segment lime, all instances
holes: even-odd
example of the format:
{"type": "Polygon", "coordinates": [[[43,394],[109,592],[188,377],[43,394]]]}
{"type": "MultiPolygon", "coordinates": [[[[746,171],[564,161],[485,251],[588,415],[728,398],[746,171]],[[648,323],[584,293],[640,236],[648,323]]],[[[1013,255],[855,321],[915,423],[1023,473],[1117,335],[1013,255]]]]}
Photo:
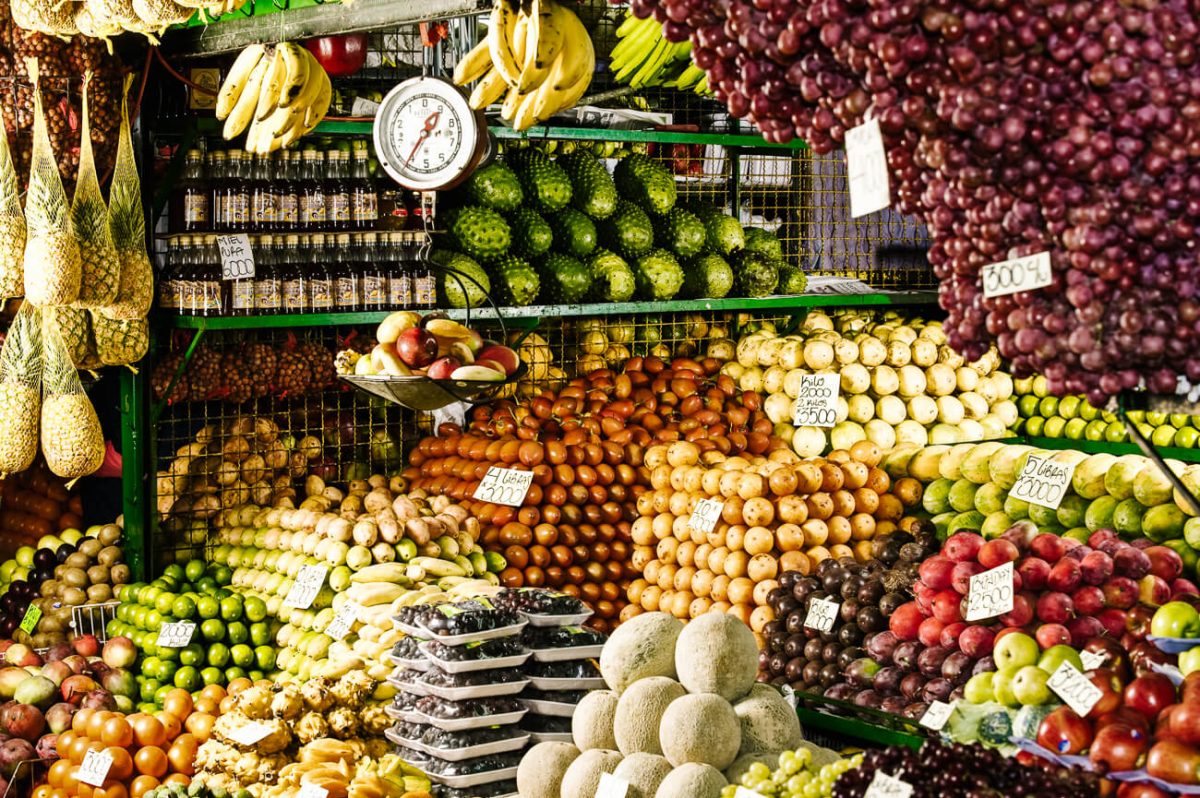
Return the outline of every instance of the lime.
{"type": "Polygon", "coordinates": [[[1195,448],[1200,437],[1200,431],[1193,427],[1180,427],[1174,437],[1174,445],[1178,447],[1187,448],[1195,448]]]}
{"type": "Polygon", "coordinates": [[[257,622],[250,625],[250,640],[253,645],[260,646],[269,644],[272,639],[271,626],[265,622],[257,622]]]}
{"type": "Polygon", "coordinates": [[[243,606],[241,596],[234,595],[223,598],[220,602],[220,610],[222,619],[228,622],[239,620],[243,615],[243,606]]]}
{"type": "Polygon", "coordinates": [[[218,565],[213,568],[213,578],[218,585],[228,585],[232,579],[232,570],[228,567],[224,565],[218,565]]]}
{"type": "Polygon", "coordinates": [[[166,683],[172,680],[180,667],[175,662],[167,660],[163,660],[160,665],[158,677],[159,681],[166,683]]]}
{"type": "Polygon", "coordinates": [[[201,625],[200,630],[204,640],[210,642],[223,640],[225,636],[225,629],[224,625],[220,620],[214,619],[210,619],[204,621],[201,625]]]}
{"type": "Polygon", "coordinates": [[[169,613],[176,618],[182,620],[189,620],[195,617],[197,610],[195,602],[186,596],[179,596],[173,602],[169,613]]]}
{"type": "Polygon", "coordinates": [[[253,670],[248,672],[248,677],[253,681],[257,681],[262,680],[266,678],[266,674],[261,670],[253,670]]]}
{"type": "Polygon", "coordinates": [[[160,707],[163,705],[165,698],[174,687],[172,684],[161,685],[155,692],[153,701],[160,707]]]}
{"type": "Polygon", "coordinates": [[[1124,424],[1119,421],[1107,422],[1105,433],[1105,440],[1109,442],[1122,442],[1126,440],[1127,436],[1127,430],[1124,424]]]}
{"type": "Polygon", "coordinates": [[[160,671],[160,667],[162,664],[162,660],[156,656],[149,656],[144,659],[141,666],[142,673],[151,680],[161,680],[160,671]]]}
{"type": "Polygon", "coordinates": [[[234,665],[244,668],[253,666],[254,662],[254,649],[247,645],[243,644],[239,644],[230,647],[230,654],[234,665]]]}
{"type": "Polygon", "coordinates": [[[177,563],[173,563],[164,569],[162,576],[165,577],[178,580],[184,578],[184,568],[177,563]]]}
{"type": "Polygon", "coordinates": [[[105,625],[105,632],[108,638],[116,637],[122,634],[121,630],[123,623],[119,618],[114,617],[105,625]]]}
{"type": "Polygon", "coordinates": [[[226,631],[228,642],[232,644],[245,643],[249,638],[249,628],[242,621],[234,621],[227,624],[227,629],[226,631]]]}
{"type": "Polygon", "coordinates": [[[275,669],[276,659],[276,651],[272,646],[264,645],[259,645],[254,649],[255,659],[259,669],[265,671],[269,671],[275,669]]]}
{"type": "Polygon", "coordinates": [[[209,665],[217,667],[223,667],[228,664],[230,657],[230,649],[222,643],[215,643],[208,649],[207,656],[207,661],[209,665]]]}
{"type": "Polygon", "coordinates": [[[206,566],[203,560],[194,559],[188,562],[184,571],[186,578],[189,582],[195,582],[204,576],[206,566]]]}
{"type": "Polygon", "coordinates": [[[139,605],[133,612],[132,623],[139,629],[144,630],[146,617],[150,610],[147,607],[139,605]]]}
{"type": "Polygon", "coordinates": [[[220,606],[218,601],[212,597],[207,595],[201,597],[196,603],[198,617],[202,619],[215,619],[218,615],[220,610],[220,606]]]}
{"type": "Polygon", "coordinates": [[[163,614],[158,609],[147,611],[145,618],[145,628],[147,631],[156,632],[160,630],[164,621],[163,614]]]}
{"type": "Polygon", "coordinates": [[[186,666],[179,669],[174,675],[174,686],[180,688],[190,691],[198,690],[202,683],[200,672],[194,667],[190,666],[186,666]]]}
{"type": "Polygon", "coordinates": [[[1079,440],[1083,438],[1087,423],[1082,418],[1074,417],[1068,420],[1064,427],[1064,432],[1066,437],[1072,440],[1079,440]]]}
{"type": "Polygon", "coordinates": [[[247,672],[242,668],[234,666],[227,669],[226,674],[227,681],[233,681],[234,679],[247,677],[247,672]]]}
{"type": "Polygon", "coordinates": [[[217,587],[212,591],[212,595],[219,600],[233,595],[232,591],[223,587],[217,587]]]}
{"type": "Polygon", "coordinates": [[[244,603],[244,611],[246,619],[253,623],[261,621],[265,619],[267,615],[267,607],[265,602],[261,599],[257,597],[247,597],[244,603]]]}
{"type": "Polygon", "coordinates": [[[160,647],[155,644],[155,649],[154,654],[163,660],[177,663],[181,649],[172,647],[160,647]]]}
{"type": "Polygon", "coordinates": [[[217,587],[216,581],[210,576],[205,576],[196,582],[195,586],[198,592],[209,594],[217,587]]]}
{"type": "Polygon", "coordinates": [[[203,664],[205,657],[205,650],[199,643],[193,643],[184,648],[179,650],[179,660],[182,665],[189,666],[203,664]]]}
{"type": "Polygon", "coordinates": [[[166,592],[160,594],[155,600],[154,607],[160,614],[170,614],[174,600],[178,597],[173,593],[166,592]]]}
{"type": "Polygon", "coordinates": [[[213,667],[205,667],[200,673],[201,678],[205,686],[212,684],[222,684],[225,680],[225,676],[220,669],[213,667]]]}
{"type": "Polygon", "coordinates": [[[153,585],[147,585],[139,590],[137,596],[137,602],[143,606],[152,605],[157,597],[163,590],[153,585]]]}
{"type": "Polygon", "coordinates": [[[151,678],[143,681],[139,684],[139,697],[142,702],[153,702],[155,694],[162,686],[160,682],[151,678]]]}
{"type": "Polygon", "coordinates": [[[1159,447],[1172,446],[1175,435],[1175,428],[1165,424],[1155,428],[1150,437],[1151,441],[1155,446],[1159,447]]]}

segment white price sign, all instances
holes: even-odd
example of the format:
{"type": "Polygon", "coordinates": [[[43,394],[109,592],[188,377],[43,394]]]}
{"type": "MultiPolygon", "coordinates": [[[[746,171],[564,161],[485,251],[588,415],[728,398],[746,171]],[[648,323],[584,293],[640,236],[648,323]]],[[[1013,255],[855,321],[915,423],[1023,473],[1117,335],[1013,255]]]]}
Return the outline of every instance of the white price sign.
{"type": "Polygon", "coordinates": [[[1103,695],[1102,690],[1092,683],[1069,661],[1063,661],[1050,677],[1047,683],[1048,687],[1056,694],[1074,711],[1082,717],[1087,715],[1103,695]]]}
{"type": "Polygon", "coordinates": [[[169,623],[161,625],[156,644],[161,647],[181,648],[190,644],[196,629],[196,624],[189,621],[169,623]]]}
{"type": "Polygon", "coordinates": [[[334,617],[326,628],[325,633],[335,640],[341,640],[351,631],[353,624],[357,621],[361,607],[357,602],[347,601],[337,611],[334,617]]]}
{"type": "Polygon", "coordinates": [[[76,777],[79,782],[95,787],[102,786],[113,763],[113,757],[106,751],[88,750],[79,768],[76,777]]]}
{"type": "Polygon", "coordinates": [[[793,405],[793,425],[801,426],[833,427],[836,422],[837,401],[840,393],[840,376],[836,374],[809,374],[802,376],[798,395],[793,405]]]}
{"type": "Polygon", "coordinates": [[[723,502],[713,499],[702,499],[697,504],[693,512],[689,518],[688,525],[690,529],[706,534],[713,531],[723,511],[723,502]]]}
{"type": "Polygon", "coordinates": [[[980,272],[984,299],[1011,294],[1047,286],[1053,283],[1050,256],[1048,251],[983,266],[980,272]]]}
{"type": "Polygon", "coordinates": [[[301,569],[293,585],[283,603],[284,607],[293,607],[299,609],[306,609],[310,607],[323,586],[328,570],[325,565],[311,565],[301,569]]]}
{"type": "Polygon", "coordinates": [[[816,598],[811,603],[804,623],[805,627],[827,633],[831,631],[839,614],[839,603],[830,599],[816,598]]]}
{"type": "Polygon", "coordinates": [[[311,783],[302,783],[296,798],[328,798],[329,793],[327,789],[311,783]]]}
{"type": "Polygon", "coordinates": [[[797,708],[799,702],[795,690],[789,685],[786,684],[781,687],[781,691],[784,698],[793,709],[797,708]]]}
{"type": "Polygon", "coordinates": [[[519,471],[491,466],[474,492],[473,497],[478,500],[515,507],[521,506],[533,481],[533,473],[528,471],[519,471]]]}
{"type": "Polygon", "coordinates": [[[864,798],[911,798],[913,791],[913,786],[898,778],[877,770],[874,778],[864,794],[864,798]]]}
{"type": "Polygon", "coordinates": [[[254,720],[232,730],[228,736],[236,743],[243,746],[252,746],[259,742],[271,733],[271,728],[254,720]]]}
{"type": "Polygon", "coordinates": [[[888,168],[882,135],[878,120],[874,119],[847,131],[845,137],[851,216],[855,218],[889,207],[891,203],[888,168]]]}
{"type": "Polygon", "coordinates": [[[600,779],[597,790],[595,794],[595,798],[626,798],[630,786],[628,782],[609,773],[602,773],[600,779]]]}
{"type": "Polygon", "coordinates": [[[255,274],[255,264],[253,252],[247,234],[241,234],[216,236],[222,265],[222,280],[239,280],[253,278],[255,274]]]}
{"type": "Polygon", "coordinates": [[[351,116],[360,117],[375,116],[380,106],[379,102],[360,97],[356,97],[352,103],[351,112],[351,116]]]}
{"type": "Polygon", "coordinates": [[[1080,657],[1085,670],[1092,670],[1103,667],[1106,661],[1106,657],[1102,654],[1085,650],[1080,652],[1080,657]]]}
{"type": "Polygon", "coordinates": [[[1054,510],[1058,509],[1072,481],[1075,465],[1055,461],[1043,455],[1030,454],[1010,493],[1013,497],[1054,510]]]}
{"type": "Polygon", "coordinates": [[[945,726],[954,710],[955,702],[948,703],[936,700],[931,703],[926,711],[919,721],[919,724],[934,731],[941,731],[945,726]]]}
{"type": "Polygon", "coordinates": [[[998,616],[1012,611],[1014,606],[1013,593],[1013,565],[1011,561],[970,577],[968,592],[968,603],[965,615],[966,622],[973,622],[998,616]]]}

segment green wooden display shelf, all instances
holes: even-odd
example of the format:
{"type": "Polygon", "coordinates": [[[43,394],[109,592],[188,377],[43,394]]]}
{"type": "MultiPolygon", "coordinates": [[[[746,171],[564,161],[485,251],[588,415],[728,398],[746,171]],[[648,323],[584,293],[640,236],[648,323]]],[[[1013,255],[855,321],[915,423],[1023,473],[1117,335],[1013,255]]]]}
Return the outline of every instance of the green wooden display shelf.
{"type": "MultiPolygon", "coordinates": [[[[1031,437],[1027,436],[1023,439],[1030,445],[1047,449],[1076,450],[1088,453],[1108,453],[1116,455],[1133,454],[1142,454],[1141,448],[1131,442],[1120,442],[1077,440],[1061,438],[1031,437]]],[[[1189,462],[1200,462],[1200,449],[1173,447],[1154,447],[1165,458],[1189,462]]]]}

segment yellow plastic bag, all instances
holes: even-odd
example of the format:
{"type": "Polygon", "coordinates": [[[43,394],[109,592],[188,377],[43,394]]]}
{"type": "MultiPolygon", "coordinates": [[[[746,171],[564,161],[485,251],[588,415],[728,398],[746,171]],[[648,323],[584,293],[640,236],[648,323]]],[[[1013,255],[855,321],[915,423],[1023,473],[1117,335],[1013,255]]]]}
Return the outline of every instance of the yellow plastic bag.
{"type": "Polygon", "coordinates": [[[109,227],[108,210],[100,188],[94,161],[89,114],[89,88],[93,72],[89,70],[85,75],[83,88],[80,162],[71,210],[74,233],[79,246],[81,261],[81,280],[78,302],[81,307],[101,307],[110,305],[116,300],[120,275],[120,264],[109,227]]]}
{"type": "Polygon", "coordinates": [[[41,312],[35,307],[26,302],[20,309],[9,330],[0,353],[0,476],[23,471],[31,465],[37,453],[41,395],[40,390],[42,371],[41,332],[41,312]]]}
{"type": "Polygon", "coordinates": [[[115,302],[105,309],[106,315],[117,320],[133,320],[145,317],[149,311],[154,294],[152,266],[146,250],[144,217],[140,185],[132,144],[128,114],[127,97],[132,78],[132,74],[125,81],[122,105],[122,116],[117,155],[109,197],[109,223],[120,266],[119,286],[115,302]]]}

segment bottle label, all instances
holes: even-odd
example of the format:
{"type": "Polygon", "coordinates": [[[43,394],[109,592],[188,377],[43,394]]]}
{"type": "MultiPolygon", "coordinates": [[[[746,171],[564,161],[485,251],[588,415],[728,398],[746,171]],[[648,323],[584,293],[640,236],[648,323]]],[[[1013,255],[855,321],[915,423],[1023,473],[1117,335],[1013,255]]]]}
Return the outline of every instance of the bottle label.
{"type": "Polygon", "coordinates": [[[296,194],[280,194],[277,210],[277,220],[281,225],[293,226],[298,222],[298,200],[296,194]]]}
{"type": "Polygon", "coordinates": [[[345,310],[349,310],[358,306],[358,282],[355,276],[344,276],[337,278],[334,286],[336,306],[340,309],[345,310]]]}
{"type": "Polygon", "coordinates": [[[289,311],[303,311],[306,306],[305,283],[302,279],[292,279],[284,282],[283,287],[283,300],[284,308],[289,311]]]}
{"type": "Polygon", "coordinates": [[[200,284],[199,291],[199,298],[201,299],[203,310],[207,312],[221,312],[221,283],[217,280],[206,279],[200,284]]]}
{"type": "Polygon", "coordinates": [[[255,308],[255,284],[253,280],[239,280],[233,282],[231,288],[231,307],[235,310],[247,311],[255,308]]]}
{"type": "Polygon", "coordinates": [[[338,192],[326,195],[325,204],[327,221],[332,222],[347,222],[350,218],[350,202],[348,194],[344,192],[338,192]]]}
{"type": "Polygon", "coordinates": [[[252,215],[254,223],[258,225],[267,224],[273,224],[277,219],[277,214],[275,202],[275,198],[271,193],[263,192],[255,195],[253,205],[252,215]]]}
{"type": "Polygon", "coordinates": [[[158,303],[161,309],[179,311],[178,294],[178,281],[171,279],[161,281],[159,285],[158,299],[158,303]]]}
{"type": "Polygon", "coordinates": [[[188,193],[184,199],[184,223],[187,228],[191,229],[209,222],[209,199],[206,193],[188,193]]]}
{"type": "Polygon", "coordinates": [[[314,310],[322,310],[331,308],[333,304],[331,281],[327,279],[317,279],[310,282],[311,306],[314,310]]]}
{"type": "Polygon", "coordinates": [[[263,280],[261,281],[256,281],[254,290],[255,300],[255,307],[259,309],[278,309],[281,305],[281,297],[278,282],[271,280],[263,280]]]}
{"type": "Polygon", "coordinates": [[[352,195],[351,210],[351,218],[355,222],[366,227],[365,223],[377,220],[378,216],[377,198],[374,192],[362,191],[357,191],[352,195]]]}
{"type": "Polygon", "coordinates": [[[326,220],[326,208],[324,195],[306,195],[301,199],[300,206],[300,210],[303,221],[308,224],[323,224],[326,220]]]}
{"type": "Polygon", "coordinates": [[[176,300],[178,309],[182,313],[193,313],[197,311],[196,294],[196,285],[195,281],[189,280],[179,280],[177,286],[178,295],[176,300]]]}
{"type": "Polygon", "coordinates": [[[417,306],[431,306],[435,304],[436,292],[436,284],[432,275],[422,275],[415,278],[414,285],[414,301],[417,306]]]}
{"type": "Polygon", "coordinates": [[[226,192],[221,192],[218,196],[216,202],[216,218],[214,219],[215,225],[218,229],[226,227],[230,224],[231,218],[230,214],[231,202],[230,196],[226,192]]]}
{"type": "Polygon", "coordinates": [[[230,222],[235,225],[245,225],[249,220],[249,198],[247,194],[240,192],[230,197],[230,222]]]}
{"type": "Polygon", "coordinates": [[[365,275],[362,282],[363,292],[363,305],[370,307],[382,306],[385,303],[387,291],[386,282],[384,277],[375,275],[365,275]]]}
{"type": "Polygon", "coordinates": [[[394,308],[404,308],[412,306],[414,292],[411,278],[408,273],[390,276],[388,283],[389,295],[389,305],[394,308]]]}

